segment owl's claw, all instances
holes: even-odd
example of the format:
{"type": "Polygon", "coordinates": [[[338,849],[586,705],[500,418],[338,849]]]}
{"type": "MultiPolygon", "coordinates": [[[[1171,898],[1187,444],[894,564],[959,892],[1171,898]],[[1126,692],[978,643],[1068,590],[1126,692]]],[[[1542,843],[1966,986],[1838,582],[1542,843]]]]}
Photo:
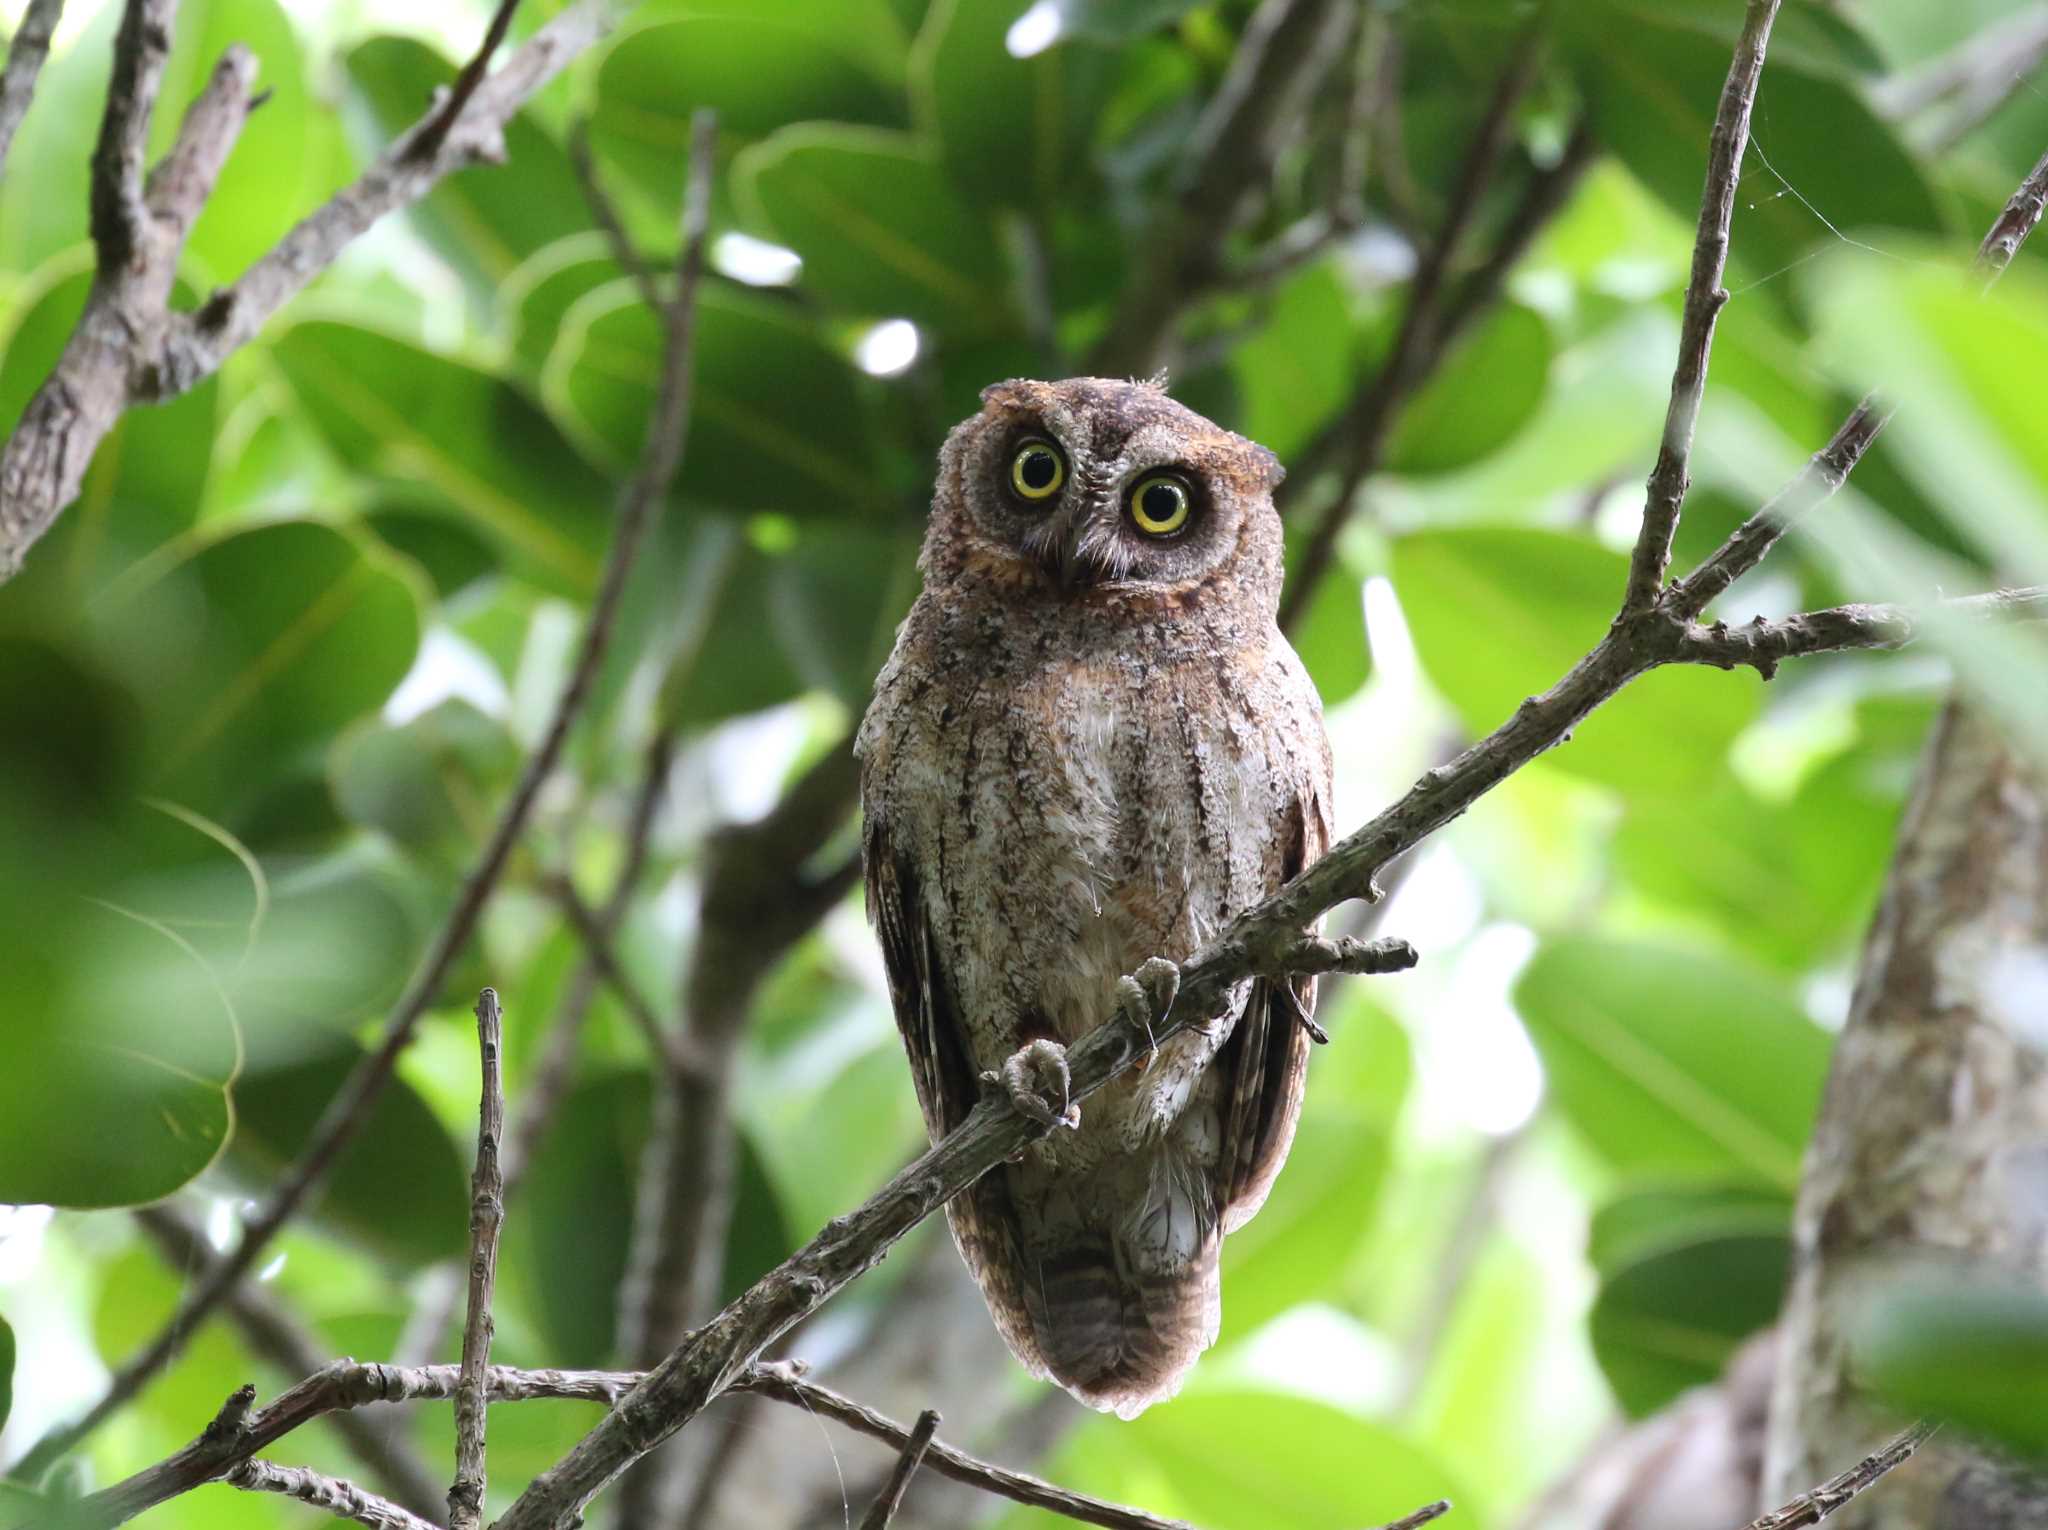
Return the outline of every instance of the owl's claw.
{"type": "Polygon", "coordinates": [[[1178,993],[1180,974],[1177,965],[1167,959],[1155,957],[1143,962],[1135,975],[1126,975],[1118,980],[1116,1005],[1119,1015],[1128,1023],[1144,1031],[1148,1050],[1139,1066],[1140,1073],[1148,1069],[1158,1048],[1151,1029],[1153,1018],[1164,1018],[1178,993]]]}
{"type": "Polygon", "coordinates": [[[1063,1045],[1047,1039],[1038,1039],[1027,1044],[1005,1060],[1000,1073],[981,1074],[984,1084],[1001,1089],[1015,1108],[1026,1117],[1049,1128],[1078,1127],[1080,1119],[1079,1105],[1070,1099],[1071,1081],[1063,1045]]]}

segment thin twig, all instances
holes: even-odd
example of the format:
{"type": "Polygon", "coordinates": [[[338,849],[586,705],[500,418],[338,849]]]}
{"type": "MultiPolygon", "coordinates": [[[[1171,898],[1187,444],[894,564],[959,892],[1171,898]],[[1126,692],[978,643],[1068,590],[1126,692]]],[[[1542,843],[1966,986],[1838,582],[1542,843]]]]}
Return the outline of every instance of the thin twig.
{"type": "Polygon", "coordinates": [[[1689,462],[1717,316],[1728,295],[1722,287],[1735,200],[1754,101],[1779,0],[1749,0],[1745,20],[1719,100],[1710,138],[1706,181],[1682,314],[1678,356],[1656,463],[1647,481],[1645,510],[1631,560],[1624,613],[1647,611],[1659,598],[1689,480],[1689,462]]]}
{"type": "Polygon", "coordinates": [[[1988,272],[1993,280],[2005,270],[2024,241],[2041,220],[2048,205],[2048,153],[2044,153],[2001,212],[1980,247],[1978,258],[1979,268],[1988,272]]]}
{"type": "Polygon", "coordinates": [[[1511,136],[1515,110],[1536,76],[1541,51],[1533,34],[1525,33],[1514,45],[1461,167],[1440,229],[1416,267],[1399,327],[1386,359],[1325,435],[1325,440],[1344,444],[1345,482],[1309,538],[1286,589],[1278,616],[1282,630],[1290,630],[1301,618],[1334,555],[1336,544],[1358,489],[1377,468],[1402,402],[1444,355],[1438,309],[1449,271],[1511,136]]]}
{"type": "Polygon", "coordinates": [[[921,1412],[888,1478],[861,1522],[861,1530],[887,1530],[900,1506],[910,1480],[923,1460],[942,1417],[936,1410],[927,1409],[921,1412]]]}
{"type": "Polygon", "coordinates": [[[622,968],[603,915],[589,906],[565,875],[547,878],[546,887],[564,911],[583,946],[585,958],[612,993],[640,1033],[665,1074],[700,1066],[684,1043],[684,1039],[662,1021],[637,983],[622,968]]]}
{"type": "Polygon", "coordinates": [[[64,0],[32,0],[9,44],[6,66],[0,72],[0,172],[3,172],[11,141],[30,104],[41,67],[46,60],[51,40],[63,10],[64,0]]]}
{"type": "Polygon", "coordinates": [[[1947,52],[1914,71],[1881,82],[1873,91],[1873,100],[1885,117],[1906,124],[1918,147],[1939,157],[1977,129],[2031,81],[2030,77],[2048,55],[2048,3],[2039,3],[1983,26],[1947,52]],[[1936,118],[1932,123],[1911,121],[1924,117],[1936,118]]]}
{"type": "Polygon", "coordinates": [[[490,62],[507,33],[520,0],[501,0],[488,26],[484,40],[450,87],[437,115],[430,119],[412,140],[407,150],[407,157],[416,161],[431,159],[446,140],[455,123],[485,78],[490,62]]]}
{"type": "Polygon", "coordinates": [[[306,1468],[285,1466],[252,1457],[242,1462],[222,1480],[244,1491],[273,1493],[287,1496],[337,1517],[379,1530],[437,1530],[432,1522],[347,1481],[306,1468]]]}
{"type": "Polygon", "coordinates": [[[499,1157],[505,1122],[505,1101],[502,1074],[502,1018],[497,992],[486,986],[475,1005],[481,1066],[478,1140],[472,1187],[468,1296],[459,1381],[454,1402],[456,1429],[456,1475],[448,1493],[449,1530],[479,1530],[486,1490],[486,1375],[495,1326],[492,1310],[501,1230],[504,1218],[504,1181],[499,1157]]]}
{"type": "Polygon", "coordinates": [[[605,187],[590,143],[588,118],[580,116],[571,124],[568,140],[570,160],[590,212],[609,245],[616,263],[633,279],[647,307],[658,312],[665,306],[651,265],[632,242],[614,202],[605,187]]]}
{"type": "MultiPolygon", "coordinates": [[[[443,1501],[443,1485],[405,1434],[358,1410],[344,1410],[333,1415],[334,1431],[385,1493],[416,1513],[437,1513],[443,1501]]],[[[310,1375],[328,1362],[324,1346],[282,1302],[274,1287],[248,1282],[238,1285],[223,1306],[251,1352],[289,1379],[310,1375]]],[[[172,1270],[188,1281],[215,1257],[196,1225],[170,1201],[135,1209],[134,1216],[172,1270]]]]}
{"type": "Polygon", "coordinates": [[[1769,680],[1782,660],[1827,652],[1889,650],[1907,646],[1931,626],[1945,622],[2005,624],[2048,620],[2048,586],[2035,586],[1955,598],[1918,608],[1889,604],[1853,604],[1731,627],[1718,622],[1706,627],[1693,627],[1686,635],[1684,661],[1730,668],[1747,665],[1769,680]]]}
{"type": "Polygon", "coordinates": [[[1745,1530],[1797,1530],[1820,1523],[1911,1457],[1939,1426],[1923,1421],[1908,1429],[1840,1475],[1751,1522],[1745,1530]]]}
{"type": "Polygon", "coordinates": [[[1423,1506],[1396,1520],[1384,1524],[1378,1530],[1415,1530],[1446,1515],[1453,1506],[1449,1499],[1440,1499],[1423,1506]]]}
{"type": "MultiPolygon", "coordinates": [[[[680,462],[687,414],[688,382],[665,369],[657,420],[636,475],[624,494],[598,592],[573,665],[540,740],[428,953],[388,1017],[380,1042],[343,1083],[316,1125],[305,1150],[280,1181],[261,1211],[246,1223],[236,1247],[198,1283],[151,1342],[119,1368],[103,1396],[79,1421],[48,1432],[16,1468],[33,1476],[125,1403],[178,1352],[199,1323],[250,1269],[361,1127],[388,1082],[419,1021],[472,934],[595,683],[640,546],[680,462]]],[[[485,87],[494,90],[541,39],[537,37],[485,87]]],[[[550,24],[557,27],[577,12],[570,11],[550,24]]],[[[533,67],[549,62],[546,52],[533,67]]]]}
{"type": "Polygon", "coordinates": [[[144,161],[152,117],[172,39],[178,0],[127,0],[113,46],[113,66],[98,140],[92,159],[89,221],[102,272],[122,271],[136,258],[148,219],[143,203],[144,161]]]}

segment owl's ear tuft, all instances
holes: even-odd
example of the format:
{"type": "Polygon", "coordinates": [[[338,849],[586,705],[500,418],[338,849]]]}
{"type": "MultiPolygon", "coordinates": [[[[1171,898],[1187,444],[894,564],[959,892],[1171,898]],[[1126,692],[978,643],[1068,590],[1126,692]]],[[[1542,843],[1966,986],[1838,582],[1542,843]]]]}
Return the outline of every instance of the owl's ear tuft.
{"type": "Polygon", "coordinates": [[[985,387],[979,395],[984,405],[997,405],[1014,408],[1035,408],[1044,385],[1033,380],[1020,378],[1001,381],[985,387]]]}
{"type": "Polygon", "coordinates": [[[1269,493],[1279,487],[1286,479],[1286,468],[1277,455],[1267,448],[1256,443],[1250,443],[1252,462],[1262,475],[1265,487],[1269,493]]]}

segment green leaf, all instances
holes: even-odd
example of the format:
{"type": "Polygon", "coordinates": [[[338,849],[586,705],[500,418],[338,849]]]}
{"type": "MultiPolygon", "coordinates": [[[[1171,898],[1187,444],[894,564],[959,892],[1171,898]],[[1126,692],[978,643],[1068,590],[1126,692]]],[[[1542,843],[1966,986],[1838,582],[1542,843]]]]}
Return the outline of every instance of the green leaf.
{"type": "MultiPolygon", "coordinates": [[[[1444,1466],[1396,1433],[1321,1403],[1281,1391],[1200,1389],[1128,1422],[1094,1419],[1077,1431],[1048,1474],[1065,1484],[1120,1501],[1144,1502],[1153,1511],[1183,1517],[1210,1530],[1351,1530],[1360,1524],[1381,1524],[1439,1496],[1460,1496],[1444,1466]]],[[[1007,1523],[1038,1526],[1053,1523],[1047,1518],[1018,1516],[1007,1523]]]]}
{"type": "MultiPolygon", "coordinates": [[[[1626,558],[1581,537],[1551,531],[1487,526],[1414,532],[1393,544],[1393,577],[1425,671],[1474,735],[1488,733],[1508,718],[1522,701],[1554,684],[1598,641],[1612,619],[1626,578],[1626,558]]],[[[1726,749],[1758,712],[1757,691],[1723,674],[1670,666],[1643,676],[1574,730],[1570,742],[1544,757],[1545,763],[1643,797],[1692,793],[1723,771],[1726,749]]]]}
{"type": "Polygon", "coordinates": [[[1115,53],[1080,42],[1061,43],[1023,60],[1012,56],[1004,43],[1021,10],[1015,0],[939,0],[929,11],[911,60],[911,87],[918,127],[937,141],[940,159],[956,185],[978,202],[1051,215],[1084,160],[1112,81],[1115,53]]]}
{"type": "Polygon", "coordinates": [[[1681,1182],[1647,1184],[1618,1194],[1601,1205],[1594,1214],[1589,1233],[1588,1255],[1598,1274],[1609,1278],[1630,1266],[1675,1247],[1731,1236],[1787,1236],[1793,1211],[1790,1198],[1781,1191],[1742,1182],[1681,1182]]]}
{"type": "Polygon", "coordinates": [[[1781,985],[1727,959],[1678,948],[1571,937],[1544,944],[1515,985],[1515,1002],[1542,1056],[1552,1101],[1601,1156],[1621,1172],[1733,1177],[1790,1190],[1798,1184],[1800,1163],[1826,1073],[1829,1042],[1781,985]]]}
{"type": "Polygon", "coordinates": [[[1317,262],[1284,282],[1272,293],[1272,305],[1264,323],[1233,348],[1229,364],[1243,401],[1238,423],[1243,432],[1287,460],[1305,447],[1351,396],[1355,380],[1354,323],[1343,285],[1329,262],[1317,262]]]}
{"type": "MultiPolygon", "coordinates": [[[[846,515],[887,505],[874,433],[863,409],[851,365],[779,303],[709,287],[699,294],[691,423],[678,488],[689,501],[713,508],[846,515]]],[[[599,450],[623,463],[638,451],[660,372],[661,328],[629,283],[615,283],[589,293],[570,307],[542,383],[551,407],[599,450]]]]}
{"type": "Polygon", "coordinates": [[[1457,344],[1418,394],[1402,409],[1387,449],[1386,464],[1389,471],[1414,475],[1451,471],[1471,465],[1502,447],[1530,421],[1542,403],[1553,353],[1549,327],[1533,310],[1510,302],[1503,305],[1467,339],[1457,344]]]}
{"type": "Polygon", "coordinates": [[[330,759],[330,776],[337,803],[349,819],[381,831],[398,844],[448,868],[459,869],[490,832],[504,790],[519,766],[520,752],[502,724],[461,699],[451,699],[398,727],[368,718],[339,741],[330,759]]]}
{"type": "MultiPolygon", "coordinates": [[[[477,166],[446,177],[408,213],[434,247],[481,292],[490,292],[527,256],[551,242],[589,226],[581,189],[564,148],[527,113],[518,114],[505,125],[506,164],[477,166]]],[[[374,37],[351,50],[345,59],[349,84],[367,119],[364,150],[373,156],[428,112],[437,89],[453,81],[458,67],[425,44],[409,37],[374,37]]]]}
{"type": "Polygon", "coordinates": [[[1934,1416],[2031,1458],[2048,1458],[2048,1297],[2036,1288],[1996,1283],[1986,1276],[1952,1272],[1944,1277],[1924,1272],[1898,1278],[1879,1291],[1853,1325],[1851,1343],[1856,1373],[1902,1409],[1934,1416]]]}
{"type": "Polygon", "coordinates": [[[370,329],[326,320],[293,325],[269,349],[317,430],[340,459],[373,478],[432,494],[428,500],[467,520],[495,546],[509,567],[545,589],[572,595],[586,595],[596,584],[615,486],[583,460],[553,423],[515,386],[491,374],[370,329]]]}
{"type": "Polygon", "coordinates": [[[194,809],[227,819],[318,757],[341,727],[384,702],[414,661],[421,625],[421,596],[413,577],[380,549],[331,525],[311,520],[282,520],[254,525],[231,525],[190,538],[124,584],[94,611],[101,638],[148,703],[156,790],[194,809]]]}
{"type": "Polygon", "coordinates": [[[498,326],[509,338],[522,368],[537,378],[542,372],[572,306],[591,291],[620,280],[625,275],[613,256],[609,242],[602,233],[594,230],[562,239],[533,253],[498,286],[498,326]]]}
{"type": "Polygon", "coordinates": [[[1683,1391],[1716,1379],[1741,1341],[1776,1321],[1789,1273],[1790,1238],[1782,1232],[1705,1236],[1663,1249],[1621,1267],[1605,1278],[1588,1320],[1593,1350],[1625,1413],[1641,1418],[1665,1406],[1683,1391]]]}
{"type": "MultiPolygon", "coordinates": [[[[424,1100],[403,1078],[392,1078],[385,1087],[324,1185],[315,1215],[359,1244],[410,1269],[459,1255],[465,1244],[468,1226],[468,1174],[463,1156],[424,1100]]],[[[284,1166],[296,1161],[310,1140],[314,1125],[367,1054],[352,1042],[341,1040],[286,1064],[247,1073],[234,1088],[240,1123],[233,1156],[260,1183],[270,1183],[284,1166]]]]}
{"type": "Polygon", "coordinates": [[[1167,25],[1194,8],[1198,0],[1056,0],[1062,31],[1114,42],[1120,42],[1167,25]]]}
{"type": "Polygon", "coordinates": [[[904,316],[945,332],[977,336],[1016,327],[1007,295],[1009,278],[994,229],[958,199],[934,153],[909,134],[803,123],[784,129],[741,153],[734,162],[737,196],[761,226],[804,258],[802,285],[841,312],[862,317],[904,316]]]}
{"type": "Polygon", "coordinates": [[[752,14],[737,6],[648,23],[620,35],[598,67],[592,141],[642,188],[671,204],[680,198],[693,110],[716,109],[722,135],[743,140],[761,137],[790,122],[813,120],[901,126],[905,108],[859,36],[833,28],[820,10],[778,16],[768,7],[752,14]]]}

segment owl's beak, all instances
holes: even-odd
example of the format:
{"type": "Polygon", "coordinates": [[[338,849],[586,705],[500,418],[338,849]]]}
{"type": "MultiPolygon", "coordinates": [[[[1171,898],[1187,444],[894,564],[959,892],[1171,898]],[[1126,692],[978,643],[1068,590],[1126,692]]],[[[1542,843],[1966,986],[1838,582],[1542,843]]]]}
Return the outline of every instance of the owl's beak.
{"type": "Polygon", "coordinates": [[[1105,555],[1114,547],[1115,534],[1113,528],[1105,532],[1100,506],[1085,500],[1070,507],[1055,544],[1050,569],[1064,592],[1091,587],[1106,577],[1114,577],[1116,571],[1113,561],[1105,555]]]}

